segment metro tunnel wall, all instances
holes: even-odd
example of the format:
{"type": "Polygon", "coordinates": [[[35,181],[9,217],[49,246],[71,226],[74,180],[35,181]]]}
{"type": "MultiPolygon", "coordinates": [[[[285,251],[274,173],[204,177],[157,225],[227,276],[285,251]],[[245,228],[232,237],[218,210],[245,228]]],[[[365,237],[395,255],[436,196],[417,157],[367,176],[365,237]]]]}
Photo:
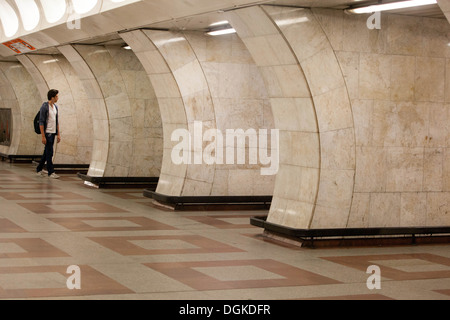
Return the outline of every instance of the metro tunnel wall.
{"type": "Polygon", "coordinates": [[[0,62],[0,107],[12,110],[14,129],[11,146],[0,146],[1,153],[41,153],[39,139],[32,131],[31,123],[36,109],[45,99],[43,91],[62,82],[61,112],[63,141],[57,158],[64,162],[90,162],[90,174],[97,176],[161,176],[157,192],[173,196],[250,195],[274,195],[268,221],[298,229],[450,226],[450,113],[450,26],[447,20],[387,14],[383,14],[380,30],[369,30],[366,24],[367,16],[350,16],[339,10],[290,8],[271,6],[255,6],[223,13],[237,31],[236,35],[211,38],[199,32],[175,32],[148,30],[136,30],[120,34],[133,50],[125,51],[121,46],[87,45],[75,44],[58,47],[59,53],[48,56],[28,55],[15,62],[0,62]],[[259,176],[261,165],[174,165],[170,156],[175,143],[170,138],[174,129],[183,128],[192,132],[194,121],[203,121],[210,129],[280,129],[280,167],[276,176],[259,176]],[[44,64],[47,58],[60,59],[57,65],[44,64]]]}

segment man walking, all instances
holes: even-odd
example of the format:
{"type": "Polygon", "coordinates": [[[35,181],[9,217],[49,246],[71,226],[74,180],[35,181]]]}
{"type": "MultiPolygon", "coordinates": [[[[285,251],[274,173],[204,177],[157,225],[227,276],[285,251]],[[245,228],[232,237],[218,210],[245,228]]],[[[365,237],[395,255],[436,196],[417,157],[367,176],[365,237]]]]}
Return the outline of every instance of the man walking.
{"type": "Polygon", "coordinates": [[[53,159],[55,138],[57,139],[57,143],[60,143],[61,139],[59,128],[58,113],[58,108],[56,104],[59,98],[59,91],[53,89],[48,92],[48,102],[44,102],[40,110],[40,118],[39,122],[42,139],[42,142],[45,146],[45,150],[37,169],[37,176],[44,176],[43,169],[46,162],[47,164],[47,169],[49,178],[54,179],[59,179],[59,176],[55,174],[53,159]]]}

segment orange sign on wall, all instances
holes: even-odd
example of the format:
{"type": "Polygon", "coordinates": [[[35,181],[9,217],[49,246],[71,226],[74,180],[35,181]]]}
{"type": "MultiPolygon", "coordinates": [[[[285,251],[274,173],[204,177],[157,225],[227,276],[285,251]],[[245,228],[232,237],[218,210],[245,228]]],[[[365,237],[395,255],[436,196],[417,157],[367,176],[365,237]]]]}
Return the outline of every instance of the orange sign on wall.
{"type": "Polygon", "coordinates": [[[21,39],[16,39],[3,43],[3,45],[4,45],[12,50],[18,54],[25,53],[36,50],[34,47],[25,41],[21,39]]]}

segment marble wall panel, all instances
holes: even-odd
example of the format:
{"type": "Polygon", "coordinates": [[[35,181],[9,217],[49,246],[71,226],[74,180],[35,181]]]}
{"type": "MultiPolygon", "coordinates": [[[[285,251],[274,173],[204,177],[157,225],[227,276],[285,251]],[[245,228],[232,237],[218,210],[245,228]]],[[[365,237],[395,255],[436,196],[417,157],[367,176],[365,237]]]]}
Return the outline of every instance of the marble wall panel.
{"type": "MultiPolygon", "coordinates": [[[[355,141],[354,124],[349,95],[344,76],[350,77],[343,72],[332,45],[342,47],[342,21],[332,14],[325,17],[310,10],[295,8],[279,8],[267,6],[264,10],[276,24],[289,44],[304,74],[312,99],[315,108],[320,136],[319,142],[320,148],[320,177],[317,203],[311,223],[312,228],[345,227],[350,213],[352,194],[354,185],[355,163],[355,141]],[[340,29],[334,26],[341,25],[340,29]],[[328,34],[323,31],[329,30],[328,34]]],[[[353,71],[348,67],[347,72],[351,75],[353,71]]]]}
{"type": "Polygon", "coordinates": [[[113,46],[94,46],[79,45],[75,46],[66,46],[59,48],[75,69],[86,91],[86,96],[90,98],[91,110],[94,128],[94,138],[92,160],[89,175],[118,177],[139,176],[159,176],[162,158],[162,134],[161,121],[155,94],[145,71],[139,61],[132,52],[113,46]]]}
{"type": "MultiPolygon", "coordinates": [[[[174,130],[188,128],[192,138],[195,132],[194,127],[195,122],[202,122],[202,133],[209,129],[219,129],[225,134],[226,129],[271,128],[265,125],[274,124],[263,80],[248,51],[239,38],[233,35],[219,38],[207,37],[203,33],[191,32],[168,32],[144,30],[121,34],[135,51],[137,56],[142,62],[155,88],[155,92],[160,106],[164,130],[164,156],[162,172],[165,176],[164,184],[158,186],[157,192],[163,193],[172,192],[175,185],[181,187],[177,195],[253,195],[273,189],[274,180],[260,176],[260,165],[190,164],[178,165],[171,163],[171,153],[175,146],[170,138],[174,130]],[[179,183],[178,178],[184,179],[184,184],[179,183]],[[173,186],[169,181],[174,177],[173,186]],[[248,181],[258,182],[252,184],[248,181]],[[248,179],[249,174],[253,179],[248,179]]],[[[201,150],[192,145],[189,154],[190,158],[201,155],[201,150]]],[[[204,140],[201,146],[206,147],[204,140]]]]}
{"type": "Polygon", "coordinates": [[[449,214],[450,210],[449,205],[449,201],[448,201],[450,194],[447,192],[441,192],[437,193],[427,193],[427,225],[434,226],[446,226],[450,225],[450,221],[449,214]]]}
{"type": "MultiPolygon", "coordinates": [[[[221,37],[211,37],[195,32],[184,33],[195,53],[207,81],[213,108],[204,110],[195,118],[208,121],[214,119],[218,130],[224,133],[229,129],[241,129],[245,131],[251,129],[257,131],[261,129],[269,130],[273,129],[273,118],[271,110],[266,107],[270,104],[263,78],[245,45],[236,35],[229,35],[221,37]],[[207,110],[213,110],[214,114],[208,114],[207,110]]],[[[274,176],[261,176],[261,168],[259,164],[252,165],[248,164],[231,166],[217,164],[215,171],[220,171],[219,177],[213,179],[213,190],[218,191],[222,194],[237,195],[264,195],[273,193],[274,183],[274,176]],[[228,179],[227,184],[220,181],[220,175],[226,175],[228,179]],[[226,190],[219,191],[219,185],[228,185],[226,190]],[[247,181],[252,181],[251,185],[247,181]]],[[[245,148],[244,152],[248,155],[250,150],[245,148]]],[[[209,105],[210,101],[205,104],[209,105]]]]}
{"type": "MultiPolygon", "coordinates": [[[[369,30],[366,25],[367,17],[346,15],[339,10],[286,8],[262,6],[265,15],[257,8],[247,8],[228,14],[230,20],[260,68],[266,85],[274,113],[275,127],[282,129],[280,134],[281,166],[277,178],[269,221],[299,228],[343,227],[410,226],[448,224],[446,210],[439,210],[430,200],[440,203],[442,209],[448,206],[448,199],[444,200],[450,184],[448,111],[450,81],[446,71],[449,65],[449,23],[436,19],[382,14],[381,30],[369,30]],[[309,92],[303,98],[312,102],[317,121],[315,132],[319,132],[320,160],[316,197],[309,214],[304,214],[305,207],[298,203],[300,179],[303,171],[300,165],[305,158],[295,156],[302,150],[292,146],[294,131],[314,131],[313,122],[306,123],[300,118],[293,97],[289,97],[289,90],[283,90],[283,72],[277,73],[279,65],[297,64],[305,75],[293,77],[304,80],[309,92]],[[291,61],[287,52],[274,50],[275,44],[282,49],[280,33],[293,54],[291,61]],[[292,186],[291,190],[283,190],[282,185],[292,186]],[[271,24],[276,25],[281,33],[271,28],[271,24]]],[[[311,153],[311,147],[303,150],[311,153]]]]}
{"type": "Polygon", "coordinates": [[[20,60],[33,76],[34,79],[42,89],[41,95],[45,97],[48,90],[54,88],[60,91],[58,104],[60,113],[60,127],[62,139],[56,150],[55,159],[55,163],[72,164],[89,164],[91,159],[93,135],[93,126],[90,102],[79,79],[76,75],[70,64],[63,55],[29,55],[25,56],[21,56],[20,60]]]}
{"type": "Polygon", "coordinates": [[[39,92],[31,76],[24,66],[16,62],[0,62],[0,69],[3,79],[2,100],[5,108],[11,108],[13,115],[13,137],[11,145],[5,154],[21,154],[30,155],[41,154],[44,150],[39,136],[34,132],[32,124],[35,116],[42,104],[39,92]]]}
{"type": "MultiPolygon", "coordinates": [[[[158,185],[156,192],[167,195],[178,196],[182,194],[187,172],[187,165],[183,164],[177,165],[172,162],[172,151],[177,145],[179,141],[171,141],[172,132],[177,129],[182,129],[187,130],[188,126],[184,104],[178,85],[164,57],[147,34],[140,30],[130,32],[122,33],[121,36],[132,48],[137,58],[141,63],[154,90],[155,98],[159,106],[160,124],[162,128],[160,137],[164,140],[158,147],[162,154],[161,172],[158,185]]],[[[156,112],[152,111],[149,115],[156,112]]]]}
{"type": "Polygon", "coordinates": [[[438,4],[442,10],[446,17],[449,22],[450,22],[450,4],[445,0],[438,0],[438,4]]]}
{"type": "MultiPolygon", "coordinates": [[[[145,33],[151,40],[164,58],[168,66],[175,81],[184,106],[187,123],[192,136],[195,140],[193,125],[194,121],[199,121],[209,123],[208,127],[215,128],[214,108],[207,81],[199,61],[188,39],[181,33],[154,31],[145,31],[145,33]]],[[[214,176],[214,166],[201,164],[187,166],[184,186],[180,195],[185,196],[211,195],[212,183],[214,176]]],[[[171,136],[171,134],[177,127],[170,128],[166,126],[164,129],[166,137],[171,136]]],[[[165,143],[166,150],[170,151],[168,143],[165,143]]]]}
{"type": "Polygon", "coordinates": [[[88,173],[90,176],[99,177],[103,177],[104,176],[107,163],[109,147],[109,129],[108,116],[104,98],[100,87],[92,71],[87,63],[78,51],[71,45],[58,47],[58,49],[72,66],[83,87],[91,107],[90,113],[92,117],[93,132],[92,151],[92,156],[88,173]]]}
{"type": "Polygon", "coordinates": [[[430,200],[440,203],[443,208],[449,203],[445,199],[448,183],[447,152],[449,131],[448,122],[448,78],[446,74],[449,50],[448,44],[450,28],[446,20],[382,14],[381,30],[369,30],[366,26],[366,16],[350,16],[336,10],[314,9],[315,13],[330,41],[343,72],[350,99],[355,130],[356,150],[356,172],[352,206],[348,226],[374,227],[387,226],[414,226],[447,224],[444,211],[438,210],[430,200]]]}
{"type": "Polygon", "coordinates": [[[444,13],[449,12],[450,10],[450,3],[448,1],[444,0],[437,0],[437,2],[440,7],[444,13]]]}
{"type": "Polygon", "coordinates": [[[283,34],[279,32],[278,27],[263,9],[255,7],[235,11],[227,14],[228,19],[236,30],[254,59],[261,72],[272,108],[275,128],[280,129],[280,168],[275,180],[274,198],[269,215],[268,221],[282,225],[293,226],[300,228],[309,228],[312,220],[319,181],[319,170],[320,156],[318,128],[316,111],[311,96],[311,92],[304,73],[283,34]]]}
{"type": "Polygon", "coordinates": [[[10,132],[11,142],[9,146],[1,145],[0,148],[0,152],[4,154],[15,154],[19,146],[20,140],[20,129],[15,128],[14,124],[21,126],[20,115],[20,111],[18,101],[15,95],[14,90],[9,81],[5,75],[0,68],[0,107],[6,109],[10,109],[12,117],[11,119],[13,127],[10,132]]]}

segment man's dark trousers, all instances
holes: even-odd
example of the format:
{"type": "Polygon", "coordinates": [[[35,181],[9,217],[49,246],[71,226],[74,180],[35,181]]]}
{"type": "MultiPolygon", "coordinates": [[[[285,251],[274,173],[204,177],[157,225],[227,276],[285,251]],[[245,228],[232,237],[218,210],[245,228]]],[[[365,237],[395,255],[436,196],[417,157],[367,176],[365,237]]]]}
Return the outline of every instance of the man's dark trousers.
{"type": "Polygon", "coordinates": [[[37,172],[41,172],[43,170],[45,163],[47,163],[47,167],[48,175],[50,176],[55,171],[54,169],[53,160],[52,160],[54,152],[54,146],[56,134],[51,134],[47,133],[45,134],[46,138],[46,143],[44,153],[39,164],[37,168],[37,172]]]}

